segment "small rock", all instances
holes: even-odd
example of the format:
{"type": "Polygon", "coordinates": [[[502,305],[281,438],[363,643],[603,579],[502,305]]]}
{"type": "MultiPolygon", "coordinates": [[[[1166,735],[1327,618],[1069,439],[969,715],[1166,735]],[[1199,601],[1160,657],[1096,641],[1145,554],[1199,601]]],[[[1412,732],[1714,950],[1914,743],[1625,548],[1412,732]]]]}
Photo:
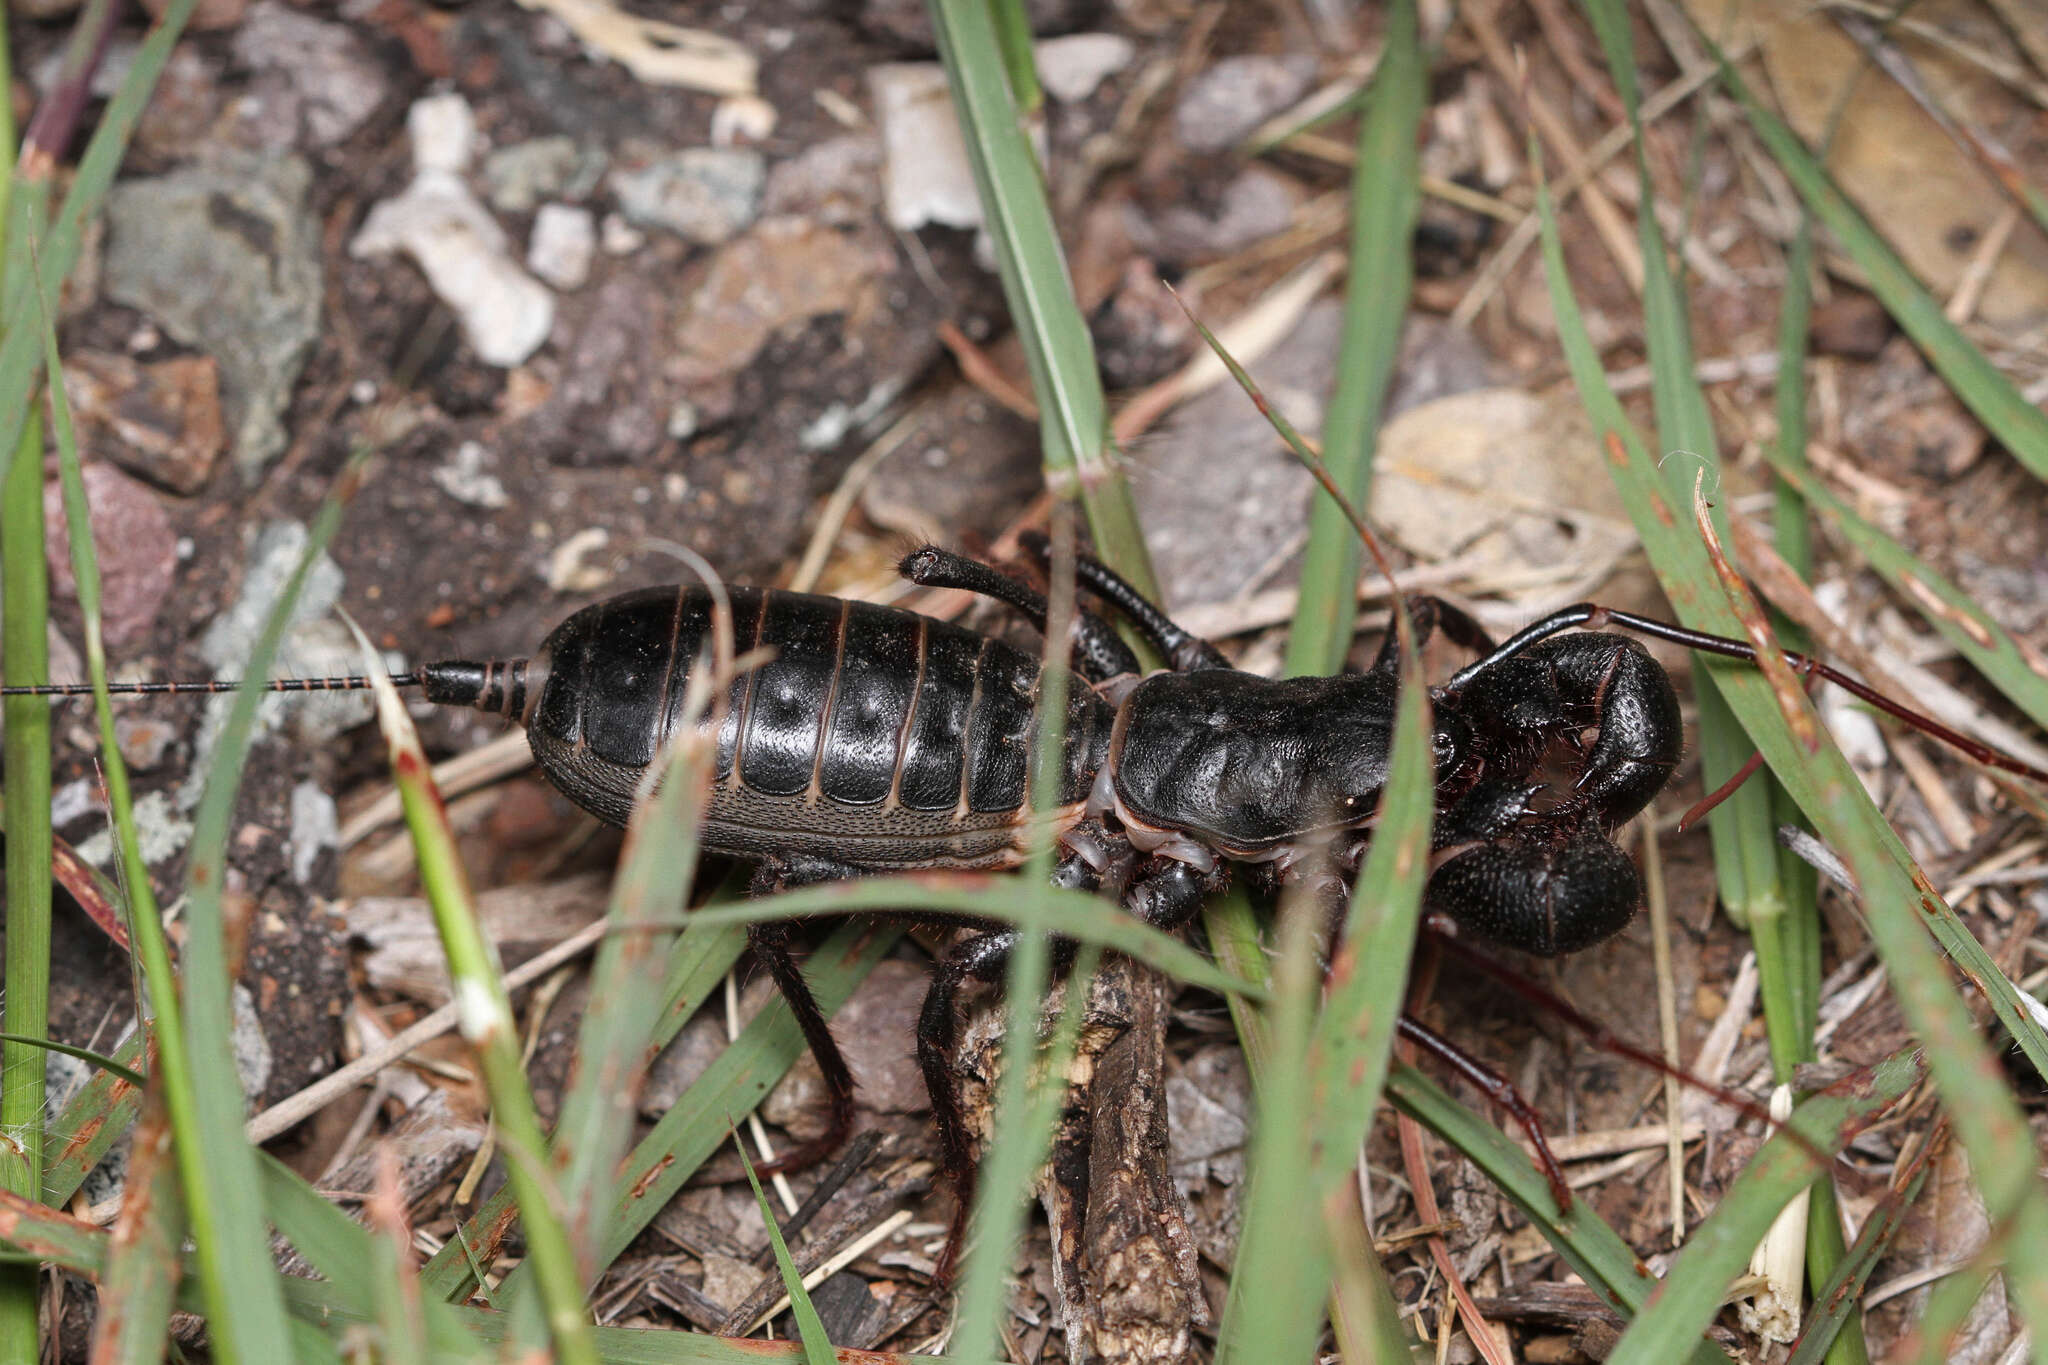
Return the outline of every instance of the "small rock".
{"type": "Polygon", "coordinates": [[[245,1094],[252,1097],[261,1094],[268,1085],[273,1065],[273,1054],[252,994],[246,986],[237,981],[232,988],[233,1024],[231,1034],[231,1047],[235,1066],[245,1094]]]}
{"type": "Polygon", "coordinates": [[[934,63],[877,65],[869,70],[870,92],[882,138],[884,207],[889,224],[900,231],[914,231],[929,224],[960,228],[978,228],[983,223],[978,189],[950,97],[950,90],[944,68],[934,63]]]}
{"type": "Polygon", "coordinates": [[[765,158],[755,149],[698,147],[659,156],[638,166],[613,170],[609,180],[625,219],[640,227],[665,230],[697,245],[716,245],[734,238],[756,218],[766,175],[765,158]]]}
{"type": "Polygon", "coordinates": [[[339,846],[338,812],[334,798],[310,780],[294,785],[290,796],[291,826],[289,841],[294,879],[303,884],[310,882],[315,861],[322,852],[339,846]]]}
{"type": "Polygon", "coordinates": [[[450,461],[432,470],[432,479],[447,494],[459,502],[489,510],[499,509],[509,505],[510,500],[501,480],[483,469],[487,453],[480,443],[466,440],[458,447],[450,461]]]}
{"type": "Polygon", "coordinates": [[[109,238],[105,286],[109,299],[145,312],[181,343],[205,351],[218,362],[226,394],[235,462],[251,477],[288,443],[281,418],[319,329],[322,290],[318,231],[304,209],[311,170],[295,156],[265,156],[225,151],[206,163],[188,166],[161,177],[118,183],[108,197],[109,238]]]}
{"type": "MultiPolygon", "coordinates": [[[[177,560],[175,531],[156,493],[109,465],[95,462],[82,469],[94,543],[98,551],[101,586],[102,625],[106,646],[115,652],[148,634],[171,587],[177,560]]],[[[77,590],[66,537],[51,536],[46,547],[52,591],[73,599],[77,590]]],[[[65,525],[61,485],[53,480],[44,487],[45,517],[53,528],[65,525]]]]}
{"type": "Polygon", "coordinates": [[[689,300],[678,335],[677,370],[686,383],[697,384],[745,369],[775,333],[804,319],[828,313],[851,312],[872,303],[878,280],[893,271],[894,255],[879,242],[835,230],[806,219],[780,218],[763,221],[756,229],[718,252],[703,282],[689,300]]]}
{"type": "Polygon", "coordinates": [[[529,213],[550,197],[578,201],[588,196],[602,180],[607,160],[602,148],[581,146],[570,136],[560,135],[533,139],[494,150],[485,157],[482,168],[487,195],[493,207],[503,213],[529,213]]]}
{"type": "Polygon", "coordinates": [[[159,717],[125,713],[115,717],[114,726],[116,742],[124,760],[133,771],[146,772],[157,767],[180,732],[179,727],[159,717]]]}
{"type": "Polygon", "coordinates": [[[258,135],[260,145],[280,149],[291,146],[302,133],[308,147],[333,146],[357,131],[382,102],[388,91],[383,67],[350,28],[310,17],[275,0],[262,0],[252,7],[233,41],[234,58],[257,73],[247,104],[254,116],[243,121],[258,135]]]}
{"type": "Polygon", "coordinates": [[[59,787],[53,793],[51,804],[52,827],[59,830],[72,822],[100,809],[99,785],[95,780],[81,777],[59,787]]]}
{"type": "Polygon", "coordinates": [[[553,391],[522,430],[547,460],[578,466],[639,463],[660,449],[674,386],[665,373],[669,366],[670,302],[661,284],[628,272],[614,272],[599,290],[576,336],[568,343],[553,391]]]}
{"type": "Polygon", "coordinates": [[[1174,112],[1175,137],[1183,148],[1194,153],[1215,153],[1229,150],[1270,118],[1291,106],[1307,94],[1316,76],[1316,58],[1305,53],[1283,56],[1249,55],[1222,59],[1195,77],[1186,87],[1174,112]]]}
{"type": "Polygon", "coordinates": [[[225,444],[219,389],[219,368],[210,356],[180,356],[145,366],[120,353],[80,350],[65,358],[64,384],[77,419],[93,449],[142,478],[177,493],[191,495],[204,486],[225,444]]]}
{"type": "Polygon", "coordinates": [[[639,251],[646,243],[646,236],[616,213],[605,215],[600,224],[600,245],[607,255],[624,256],[639,251]]]}
{"type": "Polygon", "coordinates": [[[881,148],[871,134],[847,134],[816,143],[797,155],[775,164],[769,171],[763,195],[762,215],[806,217],[834,227],[856,226],[869,220],[881,202],[881,148]]]}
{"type": "Polygon", "coordinates": [[[541,206],[535,218],[527,255],[527,267],[545,282],[564,290],[577,290],[587,281],[597,244],[597,231],[595,217],[588,209],[552,203],[541,206]]]}
{"type": "MultiPolygon", "coordinates": [[[[193,831],[193,824],[173,810],[171,793],[155,790],[137,798],[132,807],[140,855],[146,865],[154,866],[174,856],[184,849],[193,831]]],[[[75,845],[78,855],[94,865],[106,869],[112,867],[116,854],[112,831],[107,827],[75,845]]]]}
{"type": "Polygon", "coordinates": [[[757,95],[733,95],[721,99],[713,111],[710,127],[711,144],[716,147],[729,147],[742,142],[758,144],[772,137],[780,115],[773,104],[757,95]]]}
{"type": "Polygon", "coordinates": [[[742,1303],[762,1279],[763,1273],[750,1262],[713,1251],[702,1254],[703,1280],[699,1290],[705,1298],[722,1308],[730,1310],[742,1303]]]}
{"type": "Polygon", "coordinates": [[[1129,232],[1134,243],[1158,256],[1178,262],[1213,259],[1231,255],[1291,227],[1304,194],[1298,182],[1257,165],[1247,167],[1228,183],[1212,213],[1183,202],[1167,206],[1149,225],[1132,206],[1129,232]]]}
{"type": "Polygon", "coordinates": [[[1088,99],[1107,77],[1126,68],[1136,54],[1135,43],[1121,35],[1102,33],[1087,33],[1047,39],[1035,45],[1039,82],[1053,98],[1070,104],[1088,99]]]}

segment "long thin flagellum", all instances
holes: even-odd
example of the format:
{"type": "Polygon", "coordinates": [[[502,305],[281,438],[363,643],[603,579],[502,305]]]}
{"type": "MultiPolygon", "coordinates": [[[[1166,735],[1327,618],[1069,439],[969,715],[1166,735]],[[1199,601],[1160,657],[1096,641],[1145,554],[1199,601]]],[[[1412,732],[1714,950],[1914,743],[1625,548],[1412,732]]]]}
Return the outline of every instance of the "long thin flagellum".
{"type": "MultiPolygon", "coordinates": [[[[217,695],[235,692],[245,684],[235,680],[110,682],[107,691],[112,695],[217,695]]],[[[294,693],[368,690],[372,680],[365,676],[352,675],[320,678],[291,678],[270,680],[260,685],[262,692],[294,693]]],[[[0,687],[0,696],[29,696],[74,697],[92,695],[93,687],[89,682],[32,686],[0,687]]],[[[424,681],[418,673],[394,675],[390,681],[397,688],[419,687],[424,681]]]]}

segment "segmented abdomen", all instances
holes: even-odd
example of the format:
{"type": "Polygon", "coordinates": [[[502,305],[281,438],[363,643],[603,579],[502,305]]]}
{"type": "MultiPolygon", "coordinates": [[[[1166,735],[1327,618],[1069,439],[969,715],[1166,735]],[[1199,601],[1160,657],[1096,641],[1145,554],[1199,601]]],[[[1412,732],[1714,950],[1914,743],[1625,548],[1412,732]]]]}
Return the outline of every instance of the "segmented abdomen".
{"type": "MultiPolygon", "coordinates": [[[[717,735],[717,773],[705,836],[707,847],[734,853],[808,853],[862,866],[992,866],[1015,862],[1028,798],[1026,775],[1035,735],[1038,659],[1002,641],[904,610],[834,598],[743,587],[730,589],[735,651],[772,650],[773,657],[732,681],[717,735]]],[[[613,823],[624,823],[640,776],[681,720],[690,678],[710,636],[713,605],[706,589],[655,588],[609,600],[572,615],[547,639],[535,661],[546,675],[527,728],[537,761],[572,800],[613,823]]],[[[1061,804],[1080,801],[1104,758],[1112,715],[1108,705],[1077,681],[1071,688],[1059,794],[1061,804]]]]}

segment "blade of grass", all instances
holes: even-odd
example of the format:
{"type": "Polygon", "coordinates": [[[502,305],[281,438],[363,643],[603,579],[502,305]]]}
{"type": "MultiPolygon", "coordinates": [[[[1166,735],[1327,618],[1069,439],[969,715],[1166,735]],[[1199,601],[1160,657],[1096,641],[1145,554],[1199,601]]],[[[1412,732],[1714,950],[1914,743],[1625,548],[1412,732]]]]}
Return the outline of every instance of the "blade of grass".
{"type": "MultiPolygon", "coordinates": [[[[123,1075],[109,1070],[95,1073],[45,1126],[46,1158],[42,1196],[44,1202],[60,1207],[70,1200],[86,1176],[118,1139],[126,1133],[141,1111],[142,1090],[123,1075]]],[[[111,1060],[132,1071],[154,1066],[155,1058],[145,1056],[146,1029],[138,1028],[116,1051],[111,1060]]]]}
{"type": "MultiPolygon", "coordinates": [[[[608,1188],[611,1207],[596,1260],[608,1265],[654,1218],[705,1160],[726,1140],[731,1124],[757,1106],[806,1046],[787,1006],[778,999],[765,1007],[638,1144],[615,1173],[608,1188]]],[[[841,926],[809,957],[804,969],[822,1011],[829,1018],[901,936],[896,928],[855,923],[841,926]]],[[[445,1296],[466,1287],[468,1272],[453,1240],[422,1275],[429,1292],[445,1296]]],[[[495,1248],[501,1234],[490,1203],[463,1225],[462,1238],[472,1247],[495,1248]]],[[[497,1295],[500,1304],[513,1304],[530,1289],[531,1270],[525,1262],[508,1274],[497,1295]]]]}
{"type": "Polygon", "coordinates": [[[1787,125],[1764,108],[1717,47],[1703,38],[1722,65],[1720,79],[1788,180],[1843,251],[1857,264],[1874,294],[1957,396],[2009,452],[2038,477],[2048,478],[2048,415],[2032,404],[1944,314],[1942,305],[1917,279],[1787,125]]]}
{"type": "MultiPolygon", "coordinates": [[[[1872,933],[1910,1025],[1925,1042],[1935,1083],[1949,1104],[1993,1219],[2011,1218],[2014,1228],[2013,1288],[2024,1318],[2037,1331],[2048,1331],[2048,1202],[2029,1174],[2031,1141],[2016,1103],[1978,1039],[1971,1018],[1921,929],[1925,925],[1988,1000],[2038,1070],[2048,1064],[2048,1040],[2018,1000],[2018,993],[1914,866],[1798,690],[1784,697],[1753,671],[1716,668],[1729,700],[1766,759],[1831,848],[1843,859],[1860,891],[1872,933]],[[1787,712],[1804,717],[1819,747],[1809,750],[1785,722],[1787,712]]],[[[1569,288],[1553,211],[1539,190],[1546,264],[1560,335],[1584,401],[1607,446],[1620,489],[1668,596],[1689,627],[1728,636],[1765,620],[1751,601],[1739,617],[1728,599],[1706,587],[1718,578],[1697,535],[1685,530],[1665,498],[1653,463],[1609,389],[1569,288]]]]}
{"type": "Polygon", "coordinates": [[[136,1127],[125,1177],[122,1209],[112,1234],[94,1334],[93,1365],[155,1365],[166,1357],[170,1315],[180,1281],[179,1249],[184,1239],[186,1224],[171,1147],[172,1135],[159,1098],[136,1127]]]}
{"type": "MultiPolygon", "coordinates": [[[[576,1052],[576,1066],[553,1138],[553,1153],[584,1285],[592,1286],[603,1268],[594,1257],[604,1230],[594,1224],[608,1206],[608,1182],[630,1139],[653,1034],[659,1025],[663,1003],[651,965],[671,957],[676,931],[649,926],[680,914],[696,873],[699,825],[716,750],[698,730],[688,703],[659,788],[636,810],[607,916],[615,929],[599,948],[576,1052]]],[[[693,677],[709,671],[709,660],[703,659],[693,677]]]]}
{"type": "Polygon", "coordinates": [[[825,1328],[807,1292],[781,1232],[774,1209],[769,1202],[735,1127],[729,1130],[735,1148],[740,1152],[743,1167],[765,1225],[770,1244],[791,1305],[807,1365],[836,1365],[838,1355],[831,1349],[825,1328]]]}
{"type": "Polygon", "coordinates": [[[2048,675],[2034,653],[1993,618],[1969,594],[1870,522],[1866,521],[1805,470],[1786,461],[1781,451],[1769,455],[1781,478],[1828,518],[1881,576],[1891,583],[1998,691],[2040,725],[2048,728],[2048,675]]]}
{"type": "Polygon", "coordinates": [[[1178,980],[1213,990],[1264,999],[1265,989],[1226,972],[1187,945],[1129,915],[1103,914],[1101,899],[1087,893],[1064,890],[1015,877],[970,873],[936,873],[895,876],[884,880],[834,883],[796,889],[769,898],[699,910],[690,916],[690,922],[721,926],[818,916],[838,916],[860,911],[939,912],[961,916],[984,917],[1125,954],[1178,980]]]}
{"type": "Polygon", "coordinates": [[[494,945],[483,931],[447,815],[412,723],[376,652],[358,630],[368,675],[372,677],[380,728],[387,745],[425,891],[446,956],[454,997],[462,1009],[460,1032],[477,1053],[506,1160],[507,1180],[517,1201],[526,1235],[527,1257],[556,1355],[571,1365],[594,1365],[596,1359],[576,1256],[570,1242],[560,1187],[551,1176],[547,1147],[525,1075],[517,1029],[494,945]]]}
{"type": "MultiPolygon", "coordinates": [[[[37,1038],[47,1031],[49,929],[52,898],[51,831],[50,703],[42,697],[17,697],[0,702],[0,720],[4,720],[4,804],[6,921],[4,1021],[9,1032],[37,1038]]],[[[22,430],[20,455],[0,481],[0,651],[4,651],[4,681],[10,685],[33,685],[48,681],[47,608],[40,421],[32,421],[22,430]]],[[[41,1193],[44,1054],[29,1045],[0,1043],[0,1133],[0,1187],[24,1196],[41,1193]]],[[[0,1358],[33,1360],[41,1353],[36,1311],[39,1277],[33,1270],[0,1269],[0,1358]]]]}
{"type": "Polygon", "coordinates": [[[1079,496],[1104,557],[1148,597],[1157,599],[1157,588],[1128,487],[1110,449],[1106,403],[1087,326],[1075,300],[1037,157],[1027,136],[1005,66],[1003,48],[988,0],[929,0],[939,54],[946,67],[1010,311],[1023,346],[1039,410],[1047,483],[1057,493],[1079,496]]]}
{"type": "Polygon", "coordinates": [[[1794,1133],[1831,1155],[1920,1080],[1921,1067],[1910,1051],[1889,1059],[1848,1085],[1821,1092],[1800,1103],[1784,1131],[1772,1136],[1692,1233],[1652,1299],[1636,1317],[1608,1357],[1609,1365],[1639,1365],[1670,1360],[1697,1342],[1721,1306],[1726,1289],[1744,1272],[1752,1252],[1782,1208],[1824,1172],[1794,1133]]]}
{"type": "MultiPolygon", "coordinates": [[[[664,1012],[648,1051],[657,1055],[717,988],[746,947],[746,936],[742,928],[693,925],[686,928],[672,949],[663,987],[664,1012]]],[[[490,1225],[499,1229],[481,1253],[486,1261],[496,1256],[497,1238],[503,1234],[502,1220],[509,1220],[512,1207],[510,1191],[502,1189],[470,1218],[459,1235],[448,1242],[423,1271],[423,1282],[430,1294],[445,1299],[467,1294],[478,1282],[471,1256],[482,1245],[475,1238],[480,1229],[490,1225]]],[[[712,900],[725,894],[725,887],[712,900]]]]}
{"type": "MultiPolygon", "coordinates": [[[[1351,233],[1344,331],[1335,372],[1339,377],[1326,417],[1322,456],[1330,475],[1357,508],[1367,506],[1377,434],[1392,376],[1413,279],[1412,242],[1419,201],[1419,132],[1429,69],[1420,49],[1414,0],[1402,0],[1388,7],[1384,52],[1367,92],[1351,186],[1351,233]]],[[[1333,498],[1320,493],[1313,498],[1299,600],[1290,634],[1284,669],[1290,675],[1324,675],[1339,671],[1356,627],[1361,550],[1348,518],[1333,498]]]]}

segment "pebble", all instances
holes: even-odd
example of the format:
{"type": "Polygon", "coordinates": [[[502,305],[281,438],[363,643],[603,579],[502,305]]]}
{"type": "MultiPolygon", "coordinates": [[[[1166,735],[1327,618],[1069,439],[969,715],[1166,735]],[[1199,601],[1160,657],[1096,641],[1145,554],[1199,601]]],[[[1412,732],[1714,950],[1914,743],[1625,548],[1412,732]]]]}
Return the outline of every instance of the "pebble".
{"type": "MultiPolygon", "coordinates": [[[[132,808],[139,851],[144,864],[154,866],[184,850],[193,832],[193,824],[173,809],[171,793],[154,790],[135,799],[132,808]]],[[[102,869],[110,868],[117,856],[111,828],[104,828],[74,846],[79,856],[102,869]]]]}
{"type": "Polygon", "coordinates": [[[601,148],[581,146],[570,136],[560,135],[532,139],[494,150],[485,157],[481,168],[487,196],[494,208],[503,213],[528,214],[550,197],[578,201],[588,197],[602,180],[608,161],[601,148]]]}
{"type": "Polygon", "coordinates": [[[763,217],[786,216],[807,217],[834,227],[852,226],[868,221],[881,203],[881,147],[873,134],[845,134],[816,143],[796,155],[776,163],[769,171],[763,197],[763,217]]]}
{"type": "Polygon", "coordinates": [[[118,352],[79,350],[65,357],[64,384],[76,418],[95,450],[143,479],[177,493],[191,495],[204,486],[226,444],[220,397],[219,367],[209,355],[178,356],[145,366],[118,352]]]}
{"type": "Polygon", "coordinates": [[[717,245],[732,239],[753,222],[758,213],[767,167],[762,154],[750,148],[696,147],[661,155],[639,165],[614,169],[609,180],[623,217],[636,226],[667,231],[697,245],[717,245]]]}
{"type": "Polygon", "coordinates": [[[899,63],[874,66],[868,73],[870,92],[882,138],[883,200],[888,223],[900,231],[912,232],[931,224],[960,228],[979,228],[983,222],[979,194],[954,110],[944,69],[935,63],[899,63]]]}
{"type": "Polygon", "coordinates": [[[123,713],[116,717],[114,724],[116,742],[124,760],[133,771],[149,772],[159,765],[180,732],[179,727],[159,717],[123,713]]]}
{"type": "Polygon", "coordinates": [[[275,0],[262,0],[251,8],[232,40],[235,60],[256,74],[248,97],[253,117],[243,119],[262,145],[279,149],[290,147],[301,135],[308,147],[334,146],[358,130],[383,101],[388,90],[383,68],[351,28],[313,18],[275,0]]]}
{"type": "Polygon", "coordinates": [[[1062,102],[1077,103],[1088,99],[1106,78],[1127,68],[1136,53],[1135,43],[1124,36],[1105,33],[1086,33],[1046,39],[1035,45],[1038,80],[1049,95],[1062,102]]]}
{"type": "Polygon", "coordinates": [[[1281,56],[1253,55],[1230,57],[1217,62],[1189,82],[1174,111],[1173,125],[1177,141],[1189,152],[1215,153],[1229,150],[1265,122],[1305,97],[1315,80],[1317,63],[1311,54],[1281,56]]]}
{"type": "Polygon", "coordinates": [[[298,156],[260,155],[224,150],[209,159],[158,177],[118,182],[109,194],[105,293],[110,300],[143,311],[181,344],[204,351],[218,361],[237,466],[251,478],[288,444],[281,418],[320,328],[322,285],[318,228],[305,211],[310,169],[298,156]]]}
{"type": "Polygon", "coordinates": [[[312,781],[302,781],[293,787],[290,797],[291,829],[289,843],[294,878],[303,885],[311,879],[314,862],[323,851],[339,846],[338,812],[334,798],[312,781]]]}
{"type": "MultiPolygon", "coordinates": [[[[93,462],[81,470],[101,580],[102,628],[106,645],[115,655],[150,632],[171,586],[177,561],[175,529],[157,494],[109,464],[93,462]]],[[[52,591],[73,600],[77,592],[67,537],[54,533],[45,543],[52,591]]],[[[54,532],[65,525],[61,483],[52,479],[44,487],[45,518],[54,532]]]]}
{"type": "Polygon", "coordinates": [[[573,291],[587,282],[597,245],[596,219],[589,209],[562,204],[543,204],[536,214],[528,248],[527,263],[529,270],[547,283],[566,291],[573,291]]]}
{"type": "Polygon", "coordinates": [[[480,443],[466,440],[458,447],[450,461],[432,470],[433,481],[447,494],[459,502],[489,510],[501,509],[509,504],[510,499],[501,480],[483,468],[487,453],[480,443]]]}
{"type": "Polygon", "coordinates": [[[617,213],[605,215],[600,224],[600,244],[605,253],[615,257],[629,255],[641,249],[646,244],[646,236],[617,213]]]}
{"type": "Polygon", "coordinates": [[[417,175],[404,193],[375,205],[350,245],[351,255],[364,259],[403,251],[417,263],[437,296],[455,312],[478,359],[488,365],[510,368],[525,362],[546,340],[554,320],[554,295],[513,260],[507,235],[459,177],[469,161],[475,138],[474,116],[460,95],[445,94],[419,100],[408,114],[417,175]]]}
{"type": "Polygon", "coordinates": [[[799,217],[764,220],[755,230],[717,253],[702,283],[690,298],[678,335],[673,365],[685,383],[695,384],[743,370],[778,331],[812,316],[852,311],[874,291],[874,281],[890,272],[895,260],[877,232],[867,240],[799,217]]]}

